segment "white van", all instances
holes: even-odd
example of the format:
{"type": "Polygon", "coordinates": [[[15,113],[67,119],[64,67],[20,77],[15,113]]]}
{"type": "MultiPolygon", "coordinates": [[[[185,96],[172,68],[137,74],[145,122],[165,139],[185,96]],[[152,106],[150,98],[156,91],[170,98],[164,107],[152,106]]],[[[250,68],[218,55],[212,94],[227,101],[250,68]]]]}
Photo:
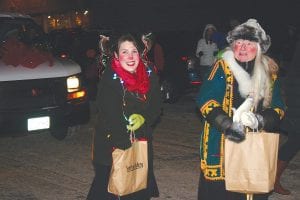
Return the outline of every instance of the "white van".
{"type": "Polygon", "coordinates": [[[13,13],[0,13],[0,112],[0,133],[20,132],[35,133],[39,131],[48,129],[55,138],[61,140],[67,136],[69,126],[85,123],[89,120],[89,108],[86,91],[82,84],[82,78],[81,69],[79,65],[71,60],[56,58],[51,52],[51,46],[46,35],[30,16],[13,13]]]}

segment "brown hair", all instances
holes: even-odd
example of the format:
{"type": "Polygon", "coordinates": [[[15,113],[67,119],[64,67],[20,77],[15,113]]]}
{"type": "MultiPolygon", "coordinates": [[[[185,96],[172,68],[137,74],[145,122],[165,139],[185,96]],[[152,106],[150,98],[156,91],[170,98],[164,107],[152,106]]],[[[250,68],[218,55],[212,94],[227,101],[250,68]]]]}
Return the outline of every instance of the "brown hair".
{"type": "Polygon", "coordinates": [[[121,36],[120,36],[117,41],[116,45],[114,49],[114,50],[117,54],[122,43],[126,41],[131,42],[133,43],[136,48],[137,48],[140,53],[141,51],[140,47],[134,36],[130,34],[125,34],[121,36]]]}

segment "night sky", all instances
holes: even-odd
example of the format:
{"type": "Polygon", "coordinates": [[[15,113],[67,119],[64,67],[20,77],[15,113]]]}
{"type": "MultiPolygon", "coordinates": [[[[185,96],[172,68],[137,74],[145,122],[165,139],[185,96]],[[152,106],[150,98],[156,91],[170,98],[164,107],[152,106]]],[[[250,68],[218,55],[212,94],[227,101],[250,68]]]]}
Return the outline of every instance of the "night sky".
{"type": "Polygon", "coordinates": [[[90,0],[91,13],[93,25],[92,26],[117,30],[142,31],[167,32],[164,38],[171,36],[175,37],[171,43],[176,43],[181,41],[190,51],[194,51],[197,40],[201,37],[204,26],[209,23],[216,25],[217,29],[227,34],[229,27],[229,20],[233,18],[243,22],[250,18],[255,18],[262,26],[271,37],[272,41],[271,49],[275,51],[281,44],[284,39],[283,36],[286,32],[287,25],[291,25],[300,27],[300,0],[275,0],[271,1],[257,0],[249,0],[245,1],[239,0],[227,0],[225,1],[215,0],[126,0],[90,0]]]}
{"type": "Polygon", "coordinates": [[[223,26],[228,22],[230,18],[236,18],[243,22],[249,18],[257,18],[262,25],[273,27],[278,26],[280,27],[285,24],[295,24],[299,25],[300,21],[297,17],[300,10],[300,1],[292,0],[265,1],[261,0],[250,0],[246,1],[236,0],[229,1],[199,0],[150,0],[90,0],[93,17],[96,26],[102,26],[111,27],[115,29],[141,29],[164,30],[193,30],[198,29],[207,23],[213,23],[219,26],[223,26]]]}

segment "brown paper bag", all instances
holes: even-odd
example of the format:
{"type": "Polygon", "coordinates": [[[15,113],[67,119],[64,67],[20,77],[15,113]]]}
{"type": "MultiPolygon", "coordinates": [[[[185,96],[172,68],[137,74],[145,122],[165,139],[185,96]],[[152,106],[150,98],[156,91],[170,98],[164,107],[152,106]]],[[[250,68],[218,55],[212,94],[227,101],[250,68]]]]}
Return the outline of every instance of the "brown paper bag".
{"type": "Polygon", "coordinates": [[[108,192],[112,193],[116,195],[121,196],[136,192],[143,189],[147,188],[148,166],[148,156],[147,141],[141,141],[135,140],[130,148],[123,150],[119,149],[115,149],[112,154],[113,162],[108,185],[108,192]]]}
{"type": "Polygon", "coordinates": [[[246,139],[240,143],[236,143],[229,140],[225,138],[225,180],[226,190],[242,193],[254,194],[257,193],[267,193],[274,189],[273,188],[275,181],[276,172],[277,166],[277,162],[279,139],[279,134],[260,132],[250,132],[246,134],[246,139]]]}

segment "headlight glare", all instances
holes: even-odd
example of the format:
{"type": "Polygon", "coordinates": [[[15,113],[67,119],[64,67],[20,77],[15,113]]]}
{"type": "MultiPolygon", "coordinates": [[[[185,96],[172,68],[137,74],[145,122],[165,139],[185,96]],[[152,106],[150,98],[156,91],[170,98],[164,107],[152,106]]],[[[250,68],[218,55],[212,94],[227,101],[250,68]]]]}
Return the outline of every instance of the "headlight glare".
{"type": "Polygon", "coordinates": [[[80,81],[78,77],[76,76],[71,76],[73,77],[69,77],[67,80],[67,86],[68,92],[73,92],[79,90],[80,85],[80,81]]]}

